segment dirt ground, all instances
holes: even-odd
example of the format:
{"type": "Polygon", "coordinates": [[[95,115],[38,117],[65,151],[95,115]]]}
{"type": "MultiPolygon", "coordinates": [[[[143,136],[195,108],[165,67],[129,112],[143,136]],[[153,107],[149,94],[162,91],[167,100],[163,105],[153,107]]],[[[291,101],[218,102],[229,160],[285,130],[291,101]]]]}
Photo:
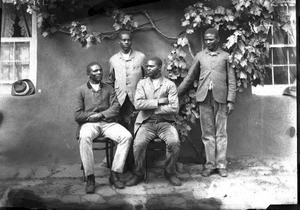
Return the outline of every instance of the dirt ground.
{"type": "MultiPolygon", "coordinates": [[[[230,159],[228,164],[229,176],[225,178],[220,177],[218,174],[214,174],[209,177],[202,177],[200,173],[203,169],[203,165],[195,164],[178,164],[178,177],[182,180],[183,185],[179,187],[170,186],[164,177],[162,164],[157,164],[150,169],[149,178],[148,183],[142,183],[133,187],[128,187],[122,190],[115,189],[109,185],[108,180],[109,170],[96,164],[96,182],[97,186],[95,194],[89,195],[85,195],[85,185],[80,176],[75,177],[57,176],[64,171],[57,171],[49,176],[43,178],[3,179],[0,183],[0,207],[19,207],[49,209],[265,209],[271,204],[297,204],[297,166],[295,160],[287,159],[276,157],[261,158],[245,156],[237,159],[230,159]]],[[[130,178],[131,173],[128,172],[120,176],[124,182],[130,178]]],[[[296,209],[296,206],[294,206],[288,209],[296,209]]]]}

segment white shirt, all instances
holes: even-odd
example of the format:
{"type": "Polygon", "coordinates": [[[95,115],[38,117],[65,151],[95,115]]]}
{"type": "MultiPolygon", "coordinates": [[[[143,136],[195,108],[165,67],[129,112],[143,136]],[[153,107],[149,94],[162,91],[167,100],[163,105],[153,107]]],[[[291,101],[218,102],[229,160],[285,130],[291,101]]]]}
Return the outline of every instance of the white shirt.
{"type": "Polygon", "coordinates": [[[151,79],[155,89],[158,89],[160,84],[159,85],[160,79],[160,78],[156,79],[151,79]]]}
{"type": "Polygon", "coordinates": [[[94,84],[90,83],[92,87],[95,91],[98,91],[100,88],[100,84],[94,84]]]}

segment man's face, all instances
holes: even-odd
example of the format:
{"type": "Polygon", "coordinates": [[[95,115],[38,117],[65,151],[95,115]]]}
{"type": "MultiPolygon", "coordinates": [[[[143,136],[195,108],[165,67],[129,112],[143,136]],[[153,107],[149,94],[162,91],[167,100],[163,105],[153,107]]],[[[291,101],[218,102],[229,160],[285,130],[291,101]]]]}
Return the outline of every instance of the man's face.
{"type": "Polygon", "coordinates": [[[157,61],[149,60],[147,63],[147,70],[148,76],[151,78],[155,78],[153,79],[160,77],[161,69],[160,65],[159,67],[158,64],[155,62],[157,61]]]}
{"type": "Polygon", "coordinates": [[[101,82],[103,74],[103,71],[101,66],[97,64],[96,64],[90,67],[90,69],[89,74],[88,74],[91,81],[97,83],[101,82]]]}
{"type": "Polygon", "coordinates": [[[120,38],[119,38],[118,42],[120,46],[123,51],[123,52],[128,53],[130,51],[132,43],[132,39],[130,35],[128,34],[121,34],[120,38]]]}
{"type": "Polygon", "coordinates": [[[216,34],[206,33],[208,34],[205,34],[204,38],[206,46],[207,46],[208,50],[212,51],[216,51],[218,47],[219,38],[218,38],[216,34]]]}

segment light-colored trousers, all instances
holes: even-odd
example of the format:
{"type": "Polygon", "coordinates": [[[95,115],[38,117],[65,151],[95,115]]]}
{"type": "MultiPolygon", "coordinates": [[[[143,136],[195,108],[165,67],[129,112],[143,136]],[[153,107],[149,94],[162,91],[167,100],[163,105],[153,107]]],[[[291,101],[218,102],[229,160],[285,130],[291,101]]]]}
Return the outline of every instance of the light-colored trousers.
{"type": "Polygon", "coordinates": [[[175,174],[176,170],[176,163],[179,155],[180,147],[180,142],[177,130],[171,123],[165,122],[161,122],[157,123],[148,123],[142,124],[138,131],[134,140],[133,148],[134,152],[135,166],[135,173],[139,176],[143,175],[145,171],[145,165],[144,167],[145,159],[145,154],[148,143],[152,140],[157,136],[166,143],[166,153],[165,170],[170,174],[175,174]]]}
{"type": "Polygon", "coordinates": [[[223,103],[218,103],[213,97],[211,91],[208,91],[207,97],[204,101],[199,103],[200,118],[200,122],[202,134],[202,140],[204,144],[206,156],[206,161],[205,168],[215,169],[216,168],[226,168],[227,164],[226,156],[227,150],[227,119],[226,110],[227,106],[223,103]]]}
{"type": "Polygon", "coordinates": [[[79,134],[79,144],[80,154],[82,162],[85,172],[86,176],[94,174],[94,157],[92,147],[92,143],[95,138],[101,134],[102,136],[107,137],[114,141],[118,143],[117,148],[115,152],[114,158],[111,170],[122,174],[129,148],[132,138],[132,136],[129,131],[119,124],[114,122],[110,123],[102,122],[96,122],[94,123],[86,123],[82,125],[79,134]]]}

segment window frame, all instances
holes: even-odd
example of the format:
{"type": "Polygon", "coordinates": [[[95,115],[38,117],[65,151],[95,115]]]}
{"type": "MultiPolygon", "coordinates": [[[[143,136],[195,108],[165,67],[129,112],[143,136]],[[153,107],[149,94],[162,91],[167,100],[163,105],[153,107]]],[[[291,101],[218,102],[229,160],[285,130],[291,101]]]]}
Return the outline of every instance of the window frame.
{"type": "MultiPolygon", "coordinates": [[[[37,16],[35,11],[33,11],[31,15],[32,21],[32,26],[31,37],[1,37],[1,43],[16,43],[25,42],[29,43],[29,51],[30,55],[29,62],[29,67],[28,78],[21,78],[24,79],[30,79],[36,88],[37,80],[37,16]]],[[[14,83],[12,82],[5,82],[4,80],[0,80],[0,83],[12,85],[14,83]]],[[[7,92],[0,92],[0,95],[6,95],[12,93],[9,91],[7,92]]]]}
{"type": "MultiPolygon", "coordinates": [[[[284,64],[274,64],[273,59],[273,53],[271,50],[277,48],[285,48],[287,49],[292,48],[296,48],[296,41],[292,44],[275,44],[273,43],[274,39],[272,37],[272,42],[270,45],[271,57],[271,62],[270,62],[272,74],[272,84],[264,84],[263,86],[259,85],[255,86],[252,86],[252,94],[259,95],[282,95],[284,91],[285,88],[295,85],[296,84],[291,83],[290,80],[290,71],[289,67],[291,67],[295,66],[297,72],[297,63],[293,64],[289,64],[289,57],[287,54],[287,62],[284,64]],[[287,74],[288,80],[288,84],[274,84],[274,67],[288,67],[287,74]]],[[[285,1],[281,2],[281,5],[286,8],[287,15],[289,12],[289,7],[295,7],[295,11],[296,9],[296,2],[293,0],[289,0],[291,1],[285,1]]],[[[273,34],[273,28],[271,25],[271,32],[273,36],[274,32],[273,34]]],[[[297,17],[295,17],[295,21],[297,22],[297,17]]],[[[295,28],[295,35],[297,33],[295,28]]],[[[297,55],[297,51],[296,49],[296,53],[297,55]]]]}

